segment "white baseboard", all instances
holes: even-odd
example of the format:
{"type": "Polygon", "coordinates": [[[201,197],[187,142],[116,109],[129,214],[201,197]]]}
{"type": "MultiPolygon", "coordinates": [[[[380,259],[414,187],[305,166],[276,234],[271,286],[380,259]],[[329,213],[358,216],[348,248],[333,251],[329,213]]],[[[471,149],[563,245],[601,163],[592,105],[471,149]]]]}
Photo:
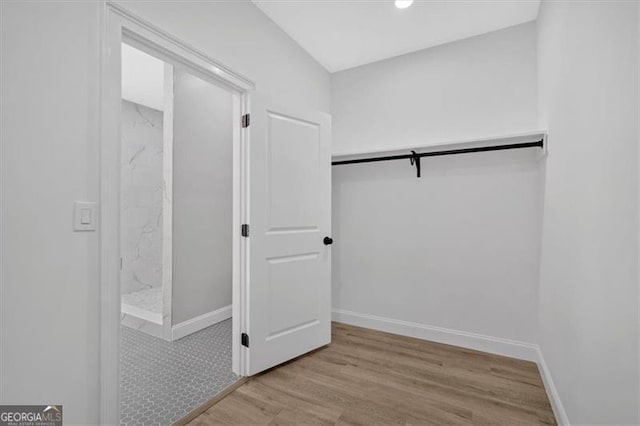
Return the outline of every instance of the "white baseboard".
{"type": "Polygon", "coordinates": [[[540,348],[537,349],[538,357],[537,362],[539,371],[541,376],[558,425],[564,425],[569,426],[570,424],[568,417],[560,399],[559,395],[552,379],[551,374],[545,362],[540,348]]]}
{"type": "Polygon", "coordinates": [[[538,367],[558,425],[570,425],[569,421],[539,347],[537,344],[530,343],[467,332],[377,316],[337,309],[333,309],[332,316],[334,321],[356,326],[368,328],[400,335],[422,339],[520,359],[535,362],[538,367]]]}
{"type": "Polygon", "coordinates": [[[534,344],[450,329],[371,315],[337,309],[333,309],[333,320],[339,322],[397,334],[476,350],[535,362],[538,356],[538,346],[534,344]]]}
{"type": "Polygon", "coordinates": [[[230,318],[232,317],[232,304],[224,307],[177,324],[172,327],[172,340],[176,340],[186,336],[207,327],[230,318]]]}
{"type": "Polygon", "coordinates": [[[162,325],[162,313],[151,312],[151,311],[126,303],[121,303],[121,313],[128,315],[160,325],[162,325]]]}
{"type": "Polygon", "coordinates": [[[130,328],[132,328],[158,338],[163,338],[163,330],[162,325],[144,318],[141,318],[133,314],[122,312],[121,315],[121,324],[130,328]]]}

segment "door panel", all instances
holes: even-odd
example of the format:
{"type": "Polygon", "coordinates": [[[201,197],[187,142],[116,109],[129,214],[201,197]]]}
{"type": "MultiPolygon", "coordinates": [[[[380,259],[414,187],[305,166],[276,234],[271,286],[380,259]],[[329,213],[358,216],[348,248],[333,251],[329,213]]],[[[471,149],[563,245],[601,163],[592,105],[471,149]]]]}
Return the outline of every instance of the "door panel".
{"type": "Polygon", "coordinates": [[[320,128],[318,124],[310,123],[276,114],[268,111],[267,118],[267,168],[269,212],[269,232],[276,234],[280,231],[303,231],[317,229],[318,221],[318,206],[319,174],[320,128]]]}
{"type": "Polygon", "coordinates": [[[331,189],[330,116],[319,112],[269,106],[254,100],[252,106],[249,149],[250,153],[250,215],[248,302],[248,330],[250,346],[248,350],[248,374],[254,374],[329,343],[330,339],[331,297],[330,269],[331,265],[330,246],[323,245],[323,237],[330,235],[331,189]]]}

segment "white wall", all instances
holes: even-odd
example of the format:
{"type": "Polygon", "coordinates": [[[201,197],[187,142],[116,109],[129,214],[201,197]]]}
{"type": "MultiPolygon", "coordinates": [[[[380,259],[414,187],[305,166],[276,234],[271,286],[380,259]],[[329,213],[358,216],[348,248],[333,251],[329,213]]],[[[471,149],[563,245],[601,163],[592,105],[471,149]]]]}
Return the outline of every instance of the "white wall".
{"type": "Polygon", "coordinates": [[[2,251],[0,310],[1,322],[1,356],[0,403],[29,404],[64,404],[65,421],[72,423],[95,423],[98,418],[99,293],[98,244],[97,233],[72,233],[73,200],[96,200],[98,196],[98,141],[97,100],[99,51],[97,6],[92,3],[60,3],[0,2],[1,16],[1,131],[2,251]]]}
{"type": "Polygon", "coordinates": [[[386,148],[456,139],[463,139],[533,130],[537,124],[536,97],[536,46],[535,23],[529,23],[337,73],[332,75],[332,91],[333,137],[334,153],[377,147],[386,148]]]}
{"type": "Polygon", "coordinates": [[[550,152],[547,162],[540,292],[540,344],[543,355],[569,419],[574,424],[628,424],[640,422],[638,415],[638,155],[638,15],[636,2],[543,2],[538,23],[539,36],[540,116],[549,130],[550,152]]]}
{"type": "MultiPolygon", "coordinates": [[[[64,405],[65,421],[70,424],[93,424],[99,419],[99,300],[98,233],[72,233],[73,200],[97,200],[99,195],[98,140],[98,79],[100,47],[99,2],[4,2],[0,4],[2,24],[2,93],[1,158],[2,196],[2,279],[0,303],[2,351],[0,389],[0,403],[59,403],[64,405]]],[[[186,5],[136,2],[126,4],[155,23],[229,66],[255,80],[258,91],[279,103],[291,103],[325,111],[329,111],[329,75],[251,3],[190,2],[186,5]]]]}
{"type": "Polygon", "coordinates": [[[188,0],[177,0],[169,2],[134,2],[122,0],[118,1],[132,11],[208,54],[223,64],[255,81],[258,92],[277,103],[287,102],[296,105],[304,106],[325,112],[330,112],[330,74],[255,6],[250,2],[239,1],[219,2],[195,2],[188,0]]]}
{"type": "Polygon", "coordinates": [[[233,143],[233,100],[230,92],[176,68],[174,74],[173,205],[173,234],[172,321],[174,325],[226,306],[231,305],[232,277],[233,143]]]}
{"type": "MultiPolygon", "coordinates": [[[[536,342],[542,182],[540,151],[527,150],[422,159],[422,178],[418,179],[408,161],[333,166],[333,304],[336,309],[524,342],[536,342]]],[[[535,24],[527,24],[393,59],[333,75],[332,103],[335,151],[382,146],[399,146],[457,137],[476,137],[534,129],[537,125],[536,60],[535,24]]]]}
{"type": "Polygon", "coordinates": [[[131,102],[149,107],[156,110],[162,111],[164,107],[165,93],[164,89],[165,75],[165,63],[161,60],[138,49],[123,43],[121,49],[121,66],[122,70],[121,79],[121,86],[122,98],[131,102]]]}

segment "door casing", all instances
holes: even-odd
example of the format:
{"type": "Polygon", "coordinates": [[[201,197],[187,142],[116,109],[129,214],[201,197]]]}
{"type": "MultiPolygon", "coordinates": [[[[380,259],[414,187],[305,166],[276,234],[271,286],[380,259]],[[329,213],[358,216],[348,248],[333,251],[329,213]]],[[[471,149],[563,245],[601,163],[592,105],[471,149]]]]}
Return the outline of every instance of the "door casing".
{"type": "Polygon", "coordinates": [[[242,115],[249,113],[250,100],[255,86],[252,81],[228,68],[206,55],[118,5],[106,0],[101,8],[102,38],[101,54],[100,127],[100,269],[100,420],[101,424],[119,424],[120,411],[119,407],[120,299],[120,131],[121,87],[121,43],[125,42],[176,66],[185,68],[194,75],[228,90],[233,94],[234,123],[233,140],[233,279],[232,304],[233,372],[241,376],[246,375],[247,354],[241,345],[240,332],[245,328],[248,261],[248,242],[241,235],[241,223],[247,223],[249,202],[248,179],[248,130],[241,127],[242,115]]]}

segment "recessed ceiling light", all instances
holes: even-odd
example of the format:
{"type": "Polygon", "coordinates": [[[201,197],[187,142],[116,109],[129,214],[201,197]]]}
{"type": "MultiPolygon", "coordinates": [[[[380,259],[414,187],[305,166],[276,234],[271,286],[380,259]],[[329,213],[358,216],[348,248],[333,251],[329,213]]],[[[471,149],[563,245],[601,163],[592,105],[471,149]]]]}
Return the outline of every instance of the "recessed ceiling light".
{"type": "Polygon", "coordinates": [[[409,7],[413,2],[413,0],[395,0],[395,6],[400,9],[404,9],[409,7]]]}

